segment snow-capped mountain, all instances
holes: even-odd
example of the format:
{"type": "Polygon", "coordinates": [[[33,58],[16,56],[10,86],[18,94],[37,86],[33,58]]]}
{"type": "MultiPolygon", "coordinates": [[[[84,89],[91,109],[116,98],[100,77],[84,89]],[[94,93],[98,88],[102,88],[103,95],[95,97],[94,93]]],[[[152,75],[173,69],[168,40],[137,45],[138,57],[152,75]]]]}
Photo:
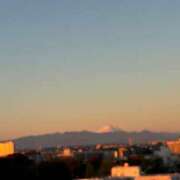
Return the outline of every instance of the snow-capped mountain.
{"type": "Polygon", "coordinates": [[[117,127],[111,125],[107,125],[102,127],[96,132],[101,133],[111,133],[120,131],[121,130],[117,127]]]}

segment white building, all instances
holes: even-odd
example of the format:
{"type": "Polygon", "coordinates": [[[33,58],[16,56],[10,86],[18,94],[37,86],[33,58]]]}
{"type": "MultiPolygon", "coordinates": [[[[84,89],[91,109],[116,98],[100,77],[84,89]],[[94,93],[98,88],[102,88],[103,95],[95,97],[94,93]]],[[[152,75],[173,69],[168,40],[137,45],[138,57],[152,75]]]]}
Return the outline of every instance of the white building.
{"type": "Polygon", "coordinates": [[[166,175],[154,175],[146,176],[130,177],[111,177],[99,178],[83,179],[80,180],[180,180],[180,174],[168,174],[166,175]]]}
{"type": "Polygon", "coordinates": [[[111,171],[111,176],[114,177],[136,177],[140,176],[141,171],[139,166],[129,166],[127,163],[123,166],[117,166],[112,168],[111,171]]]}
{"type": "Polygon", "coordinates": [[[121,166],[113,167],[111,171],[111,177],[115,177],[120,180],[123,178],[127,178],[128,180],[128,178],[134,180],[180,180],[180,174],[170,174],[156,175],[152,175],[144,176],[146,175],[141,176],[141,170],[139,166],[128,166],[128,164],[123,165],[125,166],[121,166]]]}
{"type": "Polygon", "coordinates": [[[180,175],[178,174],[168,174],[166,175],[158,175],[144,176],[140,176],[135,178],[135,180],[180,180],[180,175]]]}

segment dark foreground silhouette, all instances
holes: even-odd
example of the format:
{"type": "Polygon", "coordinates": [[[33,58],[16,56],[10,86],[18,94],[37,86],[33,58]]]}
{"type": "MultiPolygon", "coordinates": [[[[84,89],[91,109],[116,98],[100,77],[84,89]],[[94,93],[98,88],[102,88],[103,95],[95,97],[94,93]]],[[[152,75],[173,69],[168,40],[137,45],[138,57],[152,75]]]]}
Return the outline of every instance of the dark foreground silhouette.
{"type": "Polygon", "coordinates": [[[137,165],[141,167],[142,171],[146,174],[158,174],[167,173],[180,172],[180,163],[176,163],[172,166],[171,164],[168,166],[163,165],[162,159],[158,158],[144,159],[142,155],[138,157],[132,157],[125,161],[116,162],[112,159],[107,159],[100,156],[93,157],[85,161],[85,160],[74,158],[73,157],[69,158],[64,158],[52,159],[48,161],[43,161],[39,163],[36,163],[28,158],[27,156],[20,154],[16,154],[5,158],[0,158],[0,170],[1,176],[5,179],[11,179],[9,178],[18,179],[29,179],[33,180],[38,179],[49,179],[70,180],[80,178],[102,177],[110,175],[111,168],[116,165],[122,165],[126,162],[132,165],[137,165]]]}
{"type": "Polygon", "coordinates": [[[5,179],[11,179],[9,178],[18,179],[50,179],[71,180],[77,178],[81,178],[99,176],[106,176],[110,174],[110,170],[113,165],[112,161],[107,160],[103,160],[102,157],[98,157],[89,159],[88,161],[84,161],[79,159],[71,158],[62,158],[45,161],[38,163],[36,163],[28,158],[27,156],[20,154],[16,154],[5,158],[0,158],[0,167],[1,177],[5,177],[5,179]]]}
{"type": "Polygon", "coordinates": [[[6,158],[1,158],[0,161],[0,167],[1,177],[3,177],[6,179],[12,178],[15,179],[41,179],[55,179],[70,180],[72,179],[71,174],[65,163],[61,161],[56,161],[44,162],[37,165],[33,161],[29,160],[26,156],[18,154],[16,155],[10,156],[6,158]]]}

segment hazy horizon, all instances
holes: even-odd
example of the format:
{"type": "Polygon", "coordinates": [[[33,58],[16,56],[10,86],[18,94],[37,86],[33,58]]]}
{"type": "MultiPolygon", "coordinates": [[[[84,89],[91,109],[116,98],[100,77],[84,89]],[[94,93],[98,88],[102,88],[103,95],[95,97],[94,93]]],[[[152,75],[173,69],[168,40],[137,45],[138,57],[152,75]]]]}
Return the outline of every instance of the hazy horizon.
{"type": "Polygon", "coordinates": [[[0,37],[1,41],[0,50],[0,139],[6,139],[33,134],[41,134],[55,132],[89,130],[93,131],[107,124],[119,127],[128,131],[138,131],[144,129],[156,131],[179,132],[180,122],[180,40],[179,36],[180,28],[180,1],[174,0],[138,0],[134,1],[126,0],[75,0],[53,0],[26,1],[21,0],[5,1],[0,1],[0,37]]]}
{"type": "Polygon", "coordinates": [[[9,141],[13,140],[12,141],[20,138],[21,140],[21,138],[41,136],[50,135],[58,134],[73,133],[78,133],[87,132],[100,134],[105,133],[116,132],[121,131],[119,132],[136,133],[146,132],[157,133],[165,133],[176,134],[180,134],[180,131],[154,131],[150,129],[144,129],[134,130],[130,130],[122,129],[118,127],[112,126],[112,128],[116,128],[116,130],[103,131],[102,129],[107,126],[109,125],[104,125],[106,126],[103,126],[98,129],[91,130],[89,129],[73,130],[75,131],[68,129],[70,130],[64,131],[54,131],[38,133],[30,134],[25,134],[18,136],[11,137],[2,139],[1,137],[0,140],[1,141],[9,141]]]}

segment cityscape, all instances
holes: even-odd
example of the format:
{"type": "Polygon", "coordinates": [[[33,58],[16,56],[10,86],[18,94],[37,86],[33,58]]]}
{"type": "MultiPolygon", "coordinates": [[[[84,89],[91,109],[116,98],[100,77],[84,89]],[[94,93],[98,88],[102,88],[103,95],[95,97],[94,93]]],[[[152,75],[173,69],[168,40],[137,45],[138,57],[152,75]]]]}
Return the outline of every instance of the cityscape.
{"type": "Polygon", "coordinates": [[[30,0],[0,0],[0,169],[1,179],[12,179],[37,180],[41,179],[56,180],[180,180],[180,0],[30,0]]]}
{"type": "Polygon", "coordinates": [[[180,177],[180,160],[180,139],[175,140],[161,142],[157,141],[135,145],[131,139],[127,144],[99,144],[86,146],[52,147],[37,149],[16,149],[16,145],[12,142],[4,142],[0,143],[0,164],[4,161],[6,165],[0,168],[7,173],[6,170],[8,163],[12,161],[17,171],[15,175],[22,175],[22,167],[24,172],[25,170],[24,178],[45,178],[74,179],[78,180],[83,179],[93,179],[126,180],[124,179],[131,180],[168,180],[172,179],[178,180],[180,177]]]}

